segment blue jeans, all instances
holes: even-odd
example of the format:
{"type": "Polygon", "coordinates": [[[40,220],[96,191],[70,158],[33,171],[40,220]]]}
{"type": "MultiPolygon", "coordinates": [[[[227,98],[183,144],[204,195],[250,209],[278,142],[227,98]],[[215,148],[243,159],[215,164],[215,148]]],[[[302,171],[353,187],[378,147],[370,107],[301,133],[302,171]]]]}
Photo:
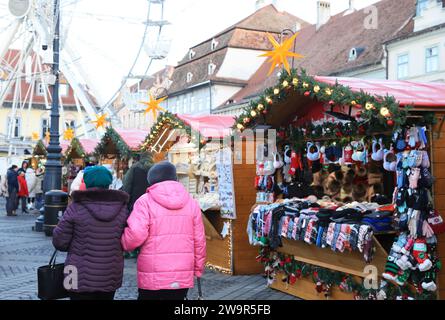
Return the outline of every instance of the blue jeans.
{"type": "Polygon", "coordinates": [[[42,208],[43,206],[43,199],[44,201],[43,193],[38,193],[40,194],[36,194],[35,203],[35,208],[38,210],[42,208]]]}

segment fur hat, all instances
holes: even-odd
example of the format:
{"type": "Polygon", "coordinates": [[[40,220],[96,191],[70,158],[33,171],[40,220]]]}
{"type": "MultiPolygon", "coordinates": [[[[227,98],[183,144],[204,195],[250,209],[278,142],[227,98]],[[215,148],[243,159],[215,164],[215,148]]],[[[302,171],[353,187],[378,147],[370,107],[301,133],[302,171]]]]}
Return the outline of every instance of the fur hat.
{"type": "Polygon", "coordinates": [[[171,163],[167,161],[162,161],[152,166],[148,172],[147,177],[147,179],[149,186],[165,181],[176,181],[178,180],[176,171],[176,167],[171,163]]]}

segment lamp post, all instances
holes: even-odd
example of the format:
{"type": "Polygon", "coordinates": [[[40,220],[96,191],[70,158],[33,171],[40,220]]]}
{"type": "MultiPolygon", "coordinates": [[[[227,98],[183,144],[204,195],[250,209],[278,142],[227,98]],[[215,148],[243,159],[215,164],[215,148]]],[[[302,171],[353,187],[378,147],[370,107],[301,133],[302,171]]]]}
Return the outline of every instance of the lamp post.
{"type": "MultiPolygon", "coordinates": [[[[284,35],[295,35],[293,34],[297,33],[292,30],[287,28],[288,29],[283,29],[280,34],[281,39],[284,35]]],[[[292,57],[292,62],[291,67],[293,70],[294,66],[295,57],[292,57]]],[[[296,48],[296,41],[294,41],[293,46],[293,51],[295,54],[296,48]]]]}
{"type": "Polygon", "coordinates": [[[59,120],[60,116],[59,111],[59,44],[60,14],[59,7],[60,3],[59,0],[54,0],[54,10],[55,26],[53,44],[53,62],[52,71],[55,78],[55,82],[52,88],[52,102],[50,118],[51,118],[50,125],[50,141],[47,150],[47,161],[45,167],[46,171],[44,183],[44,192],[52,190],[61,190],[61,177],[62,169],[61,160],[61,148],[59,138],[59,120]]]}

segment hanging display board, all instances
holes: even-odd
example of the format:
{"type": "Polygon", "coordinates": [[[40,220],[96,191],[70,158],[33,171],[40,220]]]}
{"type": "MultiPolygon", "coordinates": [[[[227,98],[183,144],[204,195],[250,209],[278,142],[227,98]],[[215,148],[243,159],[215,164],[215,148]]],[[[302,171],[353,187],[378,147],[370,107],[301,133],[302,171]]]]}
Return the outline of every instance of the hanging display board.
{"type": "Polygon", "coordinates": [[[224,148],[219,151],[216,155],[216,163],[218,178],[218,183],[219,185],[218,190],[220,199],[221,209],[221,217],[229,219],[236,219],[236,209],[235,204],[234,191],[233,187],[234,183],[232,161],[232,150],[229,148],[224,148]]]}

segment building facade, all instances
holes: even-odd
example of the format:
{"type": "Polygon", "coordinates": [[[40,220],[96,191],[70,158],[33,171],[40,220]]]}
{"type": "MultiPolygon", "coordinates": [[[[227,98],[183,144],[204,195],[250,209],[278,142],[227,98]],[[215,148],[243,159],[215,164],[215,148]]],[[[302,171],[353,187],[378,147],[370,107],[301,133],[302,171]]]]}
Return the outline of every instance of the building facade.
{"type": "MultiPolygon", "coordinates": [[[[21,154],[31,152],[36,140],[44,138],[50,127],[50,106],[52,102],[51,95],[51,90],[48,84],[42,81],[46,77],[37,77],[34,82],[26,75],[26,71],[22,69],[20,79],[11,83],[4,96],[2,105],[0,107],[0,154],[7,154],[10,150],[10,146],[13,146],[12,151],[14,153],[21,154]]],[[[86,114],[80,103],[76,100],[73,89],[61,74],[60,79],[59,92],[60,98],[59,102],[60,106],[60,121],[59,125],[61,133],[68,128],[72,128],[77,136],[84,134],[83,123],[88,122],[86,114]]],[[[1,66],[2,75],[0,78],[0,93],[7,89],[8,67],[14,67],[17,62],[18,51],[9,49],[4,58],[5,63],[1,66]]],[[[45,75],[49,74],[49,69],[45,69],[42,73],[45,75]]]]}
{"type": "Polygon", "coordinates": [[[386,49],[388,53],[388,78],[392,80],[406,80],[426,82],[445,82],[445,1],[441,0],[418,0],[416,15],[413,19],[414,28],[412,33],[405,36],[393,39],[386,43],[386,49]]]}

